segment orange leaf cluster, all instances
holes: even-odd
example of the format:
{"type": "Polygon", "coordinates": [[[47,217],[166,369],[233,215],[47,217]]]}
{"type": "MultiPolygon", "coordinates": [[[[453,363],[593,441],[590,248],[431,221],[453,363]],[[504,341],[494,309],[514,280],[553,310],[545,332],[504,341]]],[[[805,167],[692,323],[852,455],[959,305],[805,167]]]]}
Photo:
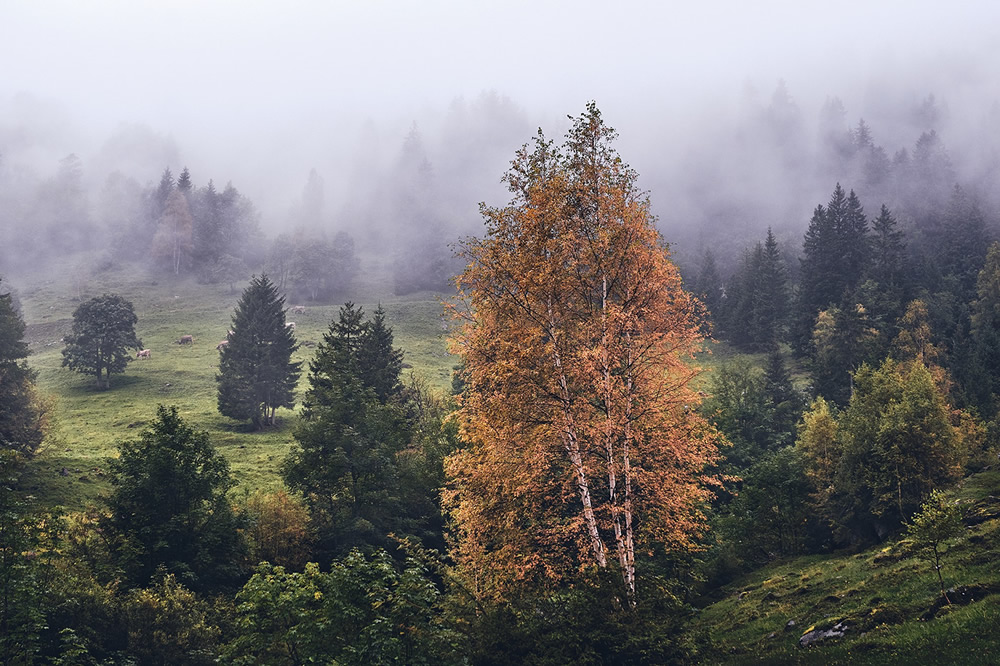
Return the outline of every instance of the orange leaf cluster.
{"type": "Polygon", "coordinates": [[[533,150],[521,149],[506,179],[515,198],[506,208],[483,208],[489,234],[465,247],[468,266],[458,280],[461,299],[455,312],[466,320],[452,347],[464,359],[466,387],[458,413],[467,447],[446,460],[451,483],[445,499],[455,526],[456,554],[481,594],[502,596],[512,584],[554,581],[580,568],[618,566],[630,599],[635,594],[635,554],[660,546],[688,548],[704,525],[699,507],[710,497],[713,480],[704,470],[717,458],[715,432],[695,411],[699,398],[690,388],[692,354],[700,348],[701,305],[682,289],[680,277],[653,223],[648,201],[635,187],[635,175],[609,146],[614,136],[592,104],[570,132],[563,155],[540,135],[533,150]]]}

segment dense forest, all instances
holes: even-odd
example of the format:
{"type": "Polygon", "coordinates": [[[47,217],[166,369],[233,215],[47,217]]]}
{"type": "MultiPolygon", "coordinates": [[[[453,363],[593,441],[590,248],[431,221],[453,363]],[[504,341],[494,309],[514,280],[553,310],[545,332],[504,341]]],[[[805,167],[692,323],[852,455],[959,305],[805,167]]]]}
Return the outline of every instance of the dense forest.
{"type": "MultiPolygon", "coordinates": [[[[708,620],[718,599],[756,593],[748,581],[769,567],[872,555],[902,565],[926,592],[921,603],[880,598],[863,618],[822,607],[808,629],[780,621],[801,652],[822,663],[830,639],[888,636],[863,648],[873,664],[915,656],[919,647],[897,648],[887,627],[959,617],[940,608],[979,603],[989,625],[1000,580],[983,577],[997,550],[994,465],[1000,452],[1000,191],[984,148],[950,151],[938,130],[952,126],[933,95],[902,111],[913,145],[886,147],[864,119],[848,124],[842,102],[829,97],[813,136],[784,84],[736,130],[744,163],[794,180],[798,188],[755,193],[742,207],[738,187],[706,200],[698,218],[679,233],[618,150],[619,138],[592,102],[557,142],[542,131],[507,158],[506,203],[482,205],[478,231],[464,219],[466,192],[480,188],[472,156],[500,154],[512,133],[528,139],[523,114],[498,96],[482,96],[433,150],[414,126],[394,159],[335,214],[326,206],[323,177],[313,169],[287,218],[287,230],[272,235],[249,196],[172,163],[145,185],[117,170],[96,191],[79,158],[69,154],[47,178],[6,157],[0,163],[0,443],[0,654],[4,663],[485,664],[796,662],[759,646],[734,648],[708,620]],[[133,304],[118,294],[91,294],[96,278],[139,266],[151,289],[201,289],[238,295],[204,397],[240,442],[286,426],[291,440],[272,486],[242,487],[207,429],[166,400],[114,447],[99,500],[80,510],[38,505],[27,482],[32,462],[53,452],[61,406],[41,389],[26,331],[44,323],[25,316],[22,277],[45,265],[62,272],[75,308],[60,343],[64,372],[88,401],[116,393],[159,348],[143,345],[133,304]],[[385,274],[385,297],[448,292],[443,318],[455,370],[447,392],[410,373],[381,303],[369,311],[352,301],[370,266],[385,274]],[[301,333],[303,312],[317,305],[337,307],[317,342],[301,333]],[[811,214],[791,219],[807,199],[811,214]]],[[[198,342],[188,333],[168,343],[173,350],[198,342]]]]}

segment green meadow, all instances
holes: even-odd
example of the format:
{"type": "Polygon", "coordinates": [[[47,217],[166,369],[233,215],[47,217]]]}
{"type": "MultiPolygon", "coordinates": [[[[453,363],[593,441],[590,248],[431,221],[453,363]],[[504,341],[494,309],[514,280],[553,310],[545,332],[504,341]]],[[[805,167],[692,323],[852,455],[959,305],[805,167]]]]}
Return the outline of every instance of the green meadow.
{"type": "MultiPolygon", "coordinates": [[[[10,282],[18,289],[27,326],[25,337],[32,351],[28,361],[38,372],[38,386],[52,401],[52,433],[29,466],[25,485],[39,504],[79,509],[108,488],[105,471],[107,457],[115,455],[117,441],[136,437],[161,404],[176,406],[184,419],[197,428],[208,431],[215,446],[226,455],[242,489],[273,487],[280,483],[279,467],[292,444],[299,408],[279,410],[279,426],[258,432],[218,414],[216,400],[217,344],[224,339],[243,285],[200,284],[194,279],[151,274],[140,266],[105,266],[86,274],[48,272],[10,282]],[[137,332],[152,358],[133,360],[123,374],[113,375],[110,390],[96,390],[93,378],[62,368],[61,338],[71,330],[73,309],[83,300],[105,293],[117,293],[133,303],[138,319],[137,332]],[[193,335],[193,345],[177,344],[182,335],[193,335]]],[[[455,361],[447,351],[448,320],[443,314],[442,295],[426,292],[394,297],[388,283],[371,278],[354,286],[339,304],[305,305],[304,313],[287,312],[287,320],[295,322],[299,348],[294,358],[304,365],[298,389],[300,398],[307,386],[308,362],[346,299],[361,305],[369,315],[381,302],[389,325],[394,329],[396,345],[405,350],[406,372],[438,392],[448,390],[455,361]]],[[[301,304],[286,302],[288,308],[301,304]]]]}

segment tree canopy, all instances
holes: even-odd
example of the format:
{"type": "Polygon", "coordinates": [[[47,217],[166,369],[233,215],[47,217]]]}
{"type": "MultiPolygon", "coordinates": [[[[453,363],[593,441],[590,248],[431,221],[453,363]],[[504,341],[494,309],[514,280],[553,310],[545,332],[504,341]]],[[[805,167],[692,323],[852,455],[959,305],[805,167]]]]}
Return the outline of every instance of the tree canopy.
{"type": "Polygon", "coordinates": [[[109,389],[111,373],[122,373],[132,359],[131,350],[142,350],[142,343],[136,335],[135,325],[138,321],[131,302],[116,294],[105,294],[83,303],[74,310],[72,330],[66,337],[66,347],[62,350],[63,360],[62,365],[84,374],[94,374],[99,386],[109,389]]]}
{"type": "Polygon", "coordinates": [[[187,585],[199,589],[223,586],[237,581],[241,564],[242,542],[237,530],[238,524],[225,494],[235,485],[226,458],[214,450],[206,432],[194,430],[179,417],[177,407],[157,407],[157,419],[135,440],[123,441],[118,445],[119,456],[108,461],[113,489],[106,502],[111,512],[105,525],[128,581],[137,585],[145,585],[159,566],[175,574],[187,585]]]}
{"type": "Polygon", "coordinates": [[[257,430],[275,423],[275,413],[278,407],[294,407],[294,390],[300,374],[301,363],[291,361],[291,355],[298,348],[292,331],[285,321],[284,300],[266,275],[253,277],[241,296],[232,319],[232,331],[228,337],[229,344],[222,348],[217,378],[218,388],[218,407],[221,414],[237,420],[249,420],[257,430]]]}
{"type": "Polygon", "coordinates": [[[483,209],[488,235],[465,244],[466,271],[457,279],[463,301],[458,310],[466,323],[452,344],[464,363],[465,386],[458,414],[467,446],[447,461],[453,482],[447,498],[457,530],[456,556],[485,595],[500,595],[518,581],[556,580],[582,568],[615,566],[621,573],[625,594],[634,599],[637,555],[666,546],[684,548],[702,526],[698,505],[709,496],[705,466],[716,458],[715,432],[693,409],[700,399],[687,385],[694,372],[684,359],[699,347],[700,306],[681,287],[680,277],[653,223],[648,201],[635,185],[637,176],[610,146],[616,133],[605,125],[596,104],[574,120],[561,151],[540,132],[532,148],[523,147],[504,178],[514,196],[509,206],[483,209]]]}
{"type": "Polygon", "coordinates": [[[0,449],[11,449],[24,454],[32,454],[43,440],[46,408],[34,385],[36,374],[27,364],[26,359],[29,354],[28,346],[24,341],[25,323],[15,308],[11,292],[3,293],[0,283],[0,449]]]}

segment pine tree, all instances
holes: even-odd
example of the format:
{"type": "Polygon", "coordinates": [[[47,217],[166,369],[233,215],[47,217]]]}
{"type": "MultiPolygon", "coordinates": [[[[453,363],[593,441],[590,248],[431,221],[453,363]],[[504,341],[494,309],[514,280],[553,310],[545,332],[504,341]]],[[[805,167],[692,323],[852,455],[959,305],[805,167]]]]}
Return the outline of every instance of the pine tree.
{"type": "Polygon", "coordinates": [[[43,438],[46,411],[34,384],[36,374],[25,361],[30,352],[23,338],[26,324],[14,306],[12,295],[8,293],[0,293],[0,450],[10,449],[29,455],[35,452],[43,438]]]}
{"type": "Polygon", "coordinates": [[[284,301],[266,275],[253,277],[236,307],[229,342],[221,351],[218,376],[218,405],[221,415],[240,420],[250,420],[256,429],[275,424],[275,414],[278,407],[292,408],[294,404],[294,392],[300,373],[301,363],[291,361],[291,355],[298,348],[292,331],[285,323],[284,301]]]}
{"type": "Polygon", "coordinates": [[[169,168],[165,168],[162,174],[158,185],[153,195],[154,203],[152,221],[155,222],[159,219],[166,207],[168,198],[175,188],[175,180],[169,168]]]}
{"type": "Polygon", "coordinates": [[[838,182],[826,208],[818,205],[805,235],[801,265],[802,274],[795,340],[797,350],[804,353],[818,313],[832,305],[840,304],[846,292],[857,287],[867,269],[868,251],[867,220],[859,200],[853,191],[847,195],[838,182]]]}
{"type": "Polygon", "coordinates": [[[782,352],[776,344],[768,353],[765,367],[764,382],[764,390],[768,398],[773,416],[772,435],[773,449],[792,444],[795,438],[795,429],[804,408],[803,398],[794,388],[782,352]]]}
{"type": "Polygon", "coordinates": [[[402,388],[400,377],[402,371],[403,351],[394,347],[393,331],[385,324],[385,312],[380,303],[369,322],[365,325],[358,350],[359,374],[364,384],[372,389],[380,402],[385,403],[400,395],[402,388]]]}
{"type": "Polygon", "coordinates": [[[190,198],[193,187],[189,171],[185,165],[177,181],[176,186],[179,191],[187,198],[190,198]]]}
{"type": "Polygon", "coordinates": [[[722,297],[723,287],[714,255],[710,250],[706,248],[696,283],[696,292],[699,298],[705,306],[713,320],[718,323],[722,314],[722,297]]]}
{"type": "Polygon", "coordinates": [[[297,444],[283,465],[285,483],[304,495],[318,534],[318,550],[328,556],[342,554],[352,547],[362,545],[387,545],[387,534],[400,529],[400,518],[405,512],[401,502],[397,455],[409,442],[409,426],[401,405],[382,400],[370,379],[378,379],[391,388],[399,385],[398,368],[392,377],[392,361],[402,354],[391,347],[392,332],[381,323],[380,340],[389,342],[387,357],[378,357],[361,309],[348,302],[341,308],[338,320],[332,322],[310,363],[309,386],[305,396],[302,423],[295,433],[297,444]]]}
{"type": "Polygon", "coordinates": [[[903,233],[897,229],[897,221],[885,204],[882,204],[878,218],[872,221],[871,255],[870,274],[884,289],[901,286],[903,278],[903,264],[905,253],[905,243],[903,233]]]}

